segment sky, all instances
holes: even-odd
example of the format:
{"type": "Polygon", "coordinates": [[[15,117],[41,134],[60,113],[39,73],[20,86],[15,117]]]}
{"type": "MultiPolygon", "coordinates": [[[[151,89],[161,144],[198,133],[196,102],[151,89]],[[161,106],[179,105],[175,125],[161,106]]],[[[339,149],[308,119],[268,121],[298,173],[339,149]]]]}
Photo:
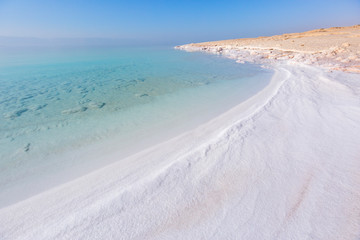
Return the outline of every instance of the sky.
{"type": "Polygon", "coordinates": [[[53,38],[63,39],[68,38],[78,38],[125,39],[137,41],[149,41],[155,43],[184,43],[235,38],[264,36],[338,26],[347,26],[360,24],[360,0],[251,0],[247,1],[243,0],[140,0],[0,0],[0,36],[12,37],[53,38]]]}

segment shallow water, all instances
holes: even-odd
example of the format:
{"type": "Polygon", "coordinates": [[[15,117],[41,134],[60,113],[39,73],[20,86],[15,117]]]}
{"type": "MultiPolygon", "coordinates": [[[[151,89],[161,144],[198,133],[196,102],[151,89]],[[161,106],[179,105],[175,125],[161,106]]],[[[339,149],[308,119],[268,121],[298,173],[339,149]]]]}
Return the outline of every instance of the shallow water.
{"type": "Polygon", "coordinates": [[[255,65],[245,65],[217,56],[200,53],[188,53],[167,48],[143,48],[41,49],[0,49],[0,190],[0,206],[8,204],[16,199],[20,199],[47,188],[50,182],[57,184],[110,163],[101,157],[104,153],[117,151],[123,154],[112,160],[134,153],[142,149],[191,129],[231,108],[260,90],[269,82],[272,73],[255,65]],[[86,154],[88,145],[95,152],[96,158],[86,154]]]}

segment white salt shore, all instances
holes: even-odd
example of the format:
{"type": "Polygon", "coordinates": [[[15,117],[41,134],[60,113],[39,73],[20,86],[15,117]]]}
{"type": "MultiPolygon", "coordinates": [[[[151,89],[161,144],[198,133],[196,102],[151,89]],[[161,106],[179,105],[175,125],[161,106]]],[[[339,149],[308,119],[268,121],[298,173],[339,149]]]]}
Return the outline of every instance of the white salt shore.
{"type": "Polygon", "coordinates": [[[80,178],[18,203],[0,209],[0,239],[203,239],[360,239],[360,78],[358,74],[331,72],[318,68],[297,64],[283,63],[275,66],[275,74],[270,84],[258,94],[224,114],[192,131],[80,178]]]}

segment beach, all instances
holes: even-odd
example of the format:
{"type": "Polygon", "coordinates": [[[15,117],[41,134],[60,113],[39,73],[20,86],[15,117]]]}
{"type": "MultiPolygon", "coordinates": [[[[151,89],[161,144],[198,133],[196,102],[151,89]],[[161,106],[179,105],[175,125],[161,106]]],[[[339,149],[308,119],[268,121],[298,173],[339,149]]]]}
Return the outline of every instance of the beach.
{"type": "Polygon", "coordinates": [[[203,51],[217,53],[222,53],[228,57],[236,59],[241,63],[245,61],[252,62],[260,62],[269,63],[283,61],[302,63],[323,67],[333,70],[356,72],[360,72],[360,25],[345,27],[322,28],[301,33],[292,33],[267,37],[249,38],[228,40],[181,45],[176,48],[191,51],[203,51]]]}
{"type": "Polygon", "coordinates": [[[0,209],[0,239],[7,239],[331,239],[359,239],[360,235],[360,78],[359,72],[360,58],[360,26],[343,28],[323,29],[303,33],[253,39],[229,40],[177,46],[179,50],[209,52],[233,59],[239,63],[248,62],[259,64],[274,71],[274,75],[267,86],[245,101],[208,121],[169,140],[157,144],[102,168],[26,199],[0,209]]]}

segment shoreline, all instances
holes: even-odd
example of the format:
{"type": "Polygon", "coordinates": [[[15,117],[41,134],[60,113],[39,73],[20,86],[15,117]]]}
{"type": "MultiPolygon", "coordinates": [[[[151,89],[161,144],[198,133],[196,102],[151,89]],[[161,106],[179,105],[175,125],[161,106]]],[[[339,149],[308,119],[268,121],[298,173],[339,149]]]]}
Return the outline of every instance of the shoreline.
{"type": "MultiPolygon", "coordinates": [[[[15,169],[3,170],[0,180],[2,188],[0,195],[0,208],[5,207],[72,180],[115,162],[135,154],[154,145],[175,137],[200,125],[225,112],[248,98],[267,85],[273,73],[267,70],[263,70],[258,66],[245,66],[233,71],[229,68],[239,65],[230,60],[221,58],[217,56],[209,56],[198,54],[202,57],[197,61],[205,60],[210,63],[225,64],[227,70],[223,78],[221,72],[215,72],[224,80],[180,90],[173,93],[160,96],[148,103],[125,110],[107,117],[102,116],[106,111],[100,112],[98,117],[88,120],[82,124],[84,130],[93,130],[95,134],[89,134],[88,141],[74,130],[73,135],[65,139],[70,143],[65,145],[60,142],[49,147],[36,142],[37,137],[41,139],[41,135],[35,135],[31,141],[31,148],[38,147],[38,152],[32,148],[30,152],[18,151],[25,156],[16,161],[20,163],[15,169]],[[98,134],[94,131],[103,132],[96,126],[103,126],[108,129],[106,135],[98,134]],[[236,77],[229,79],[226,74],[231,74],[236,77]],[[130,123],[132,128],[125,129],[130,123]],[[227,98],[222,98],[223,94],[227,94],[227,98]],[[42,152],[44,152],[44,156],[37,154],[42,152]]],[[[68,136],[72,128],[70,123],[68,127],[62,128],[63,136],[68,136]]],[[[57,140],[57,132],[53,131],[49,138],[57,140]]],[[[176,55],[189,55],[170,49],[176,55]]],[[[222,67],[216,68],[222,71],[222,67]]]]}
{"type": "MultiPolygon", "coordinates": [[[[0,210],[0,224],[4,227],[0,232],[4,239],[23,238],[52,239],[101,237],[111,239],[117,236],[123,239],[192,239],[196,238],[231,239],[241,235],[244,239],[357,239],[360,235],[360,194],[359,161],[360,105],[359,101],[360,89],[359,74],[336,71],[332,72],[322,66],[311,66],[286,59],[269,61],[260,54],[254,55],[229,49],[221,53],[240,62],[245,55],[254,56],[245,59],[273,68],[276,72],[270,83],[260,92],[226,112],[193,130],[131,156],[122,161],[105,167],[80,178],[0,210]]],[[[189,47],[185,50],[213,51],[217,46],[205,49],[189,47]]]]}
{"type": "Polygon", "coordinates": [[[348,72],[360,73],[360,25],[348,27],[339,27],[323,29],[318,29],[301,33],[295,33],[279,35],[268,37],[249,38],[217,41],[200,43],[194,43],[177,46],[174,48],[191,52],[196,51],[208,52],[223,55],[236,60],[240,63],[249,62],[264,64],[275,64],[281,62],[286,62],[294,64],[301,63],[316,66],[323,67],[330,70],[336,70],[348,72]]]}
{"type": "MultiPolygon", "coordinates": [[[[222,234],[246,234],[239,229],[235,230],[230,216],[237,216],[240,223],[248,219],[250,225],[263,228],[261,232],[255,229],[249,231],[245,224],[242,229],[253,239],[286,239],[290,236],[303,240],[303,232],[309,230],[304,222],[317,220],[319,229],[312,234],[324,234],[330,230],[331,236],[358,235],[357,230],[345,231],[341,223],[352,222],[351,226],[358,227],[360,222],[354,210],[360,197],[355,194],[360,184],[355,178],[360,167],[355,158],[360,139],[354,135],[360,128],[359,124],[351,120],[355,115],[343,117],[344,122],[352,122],[354,129],[338,126],[334,136],[327,139],[318,147],[307,144],[326,136],[328,130],[320,126],[332,126],[333,119],[321,123],[310,118],[322,118],[321,114],[310,111],[319,107],[332,111],[326,104],[326,100],[319,99],[315,94],[322,93],[331,96],[331,89],[323,89],[328,84],[339,84],[326,74],[334,75],[317,68],[305,66],[279,65],[276,74],[269,85],[256,95],[222,115],[192,131],[127,158],[126,169],[123,162],[116,163],[16,204],[0,210],[1,235],[6,239],[28,237],[36,237],[40,239],[58,239],[78,237],[120,236],[126,238],[156,239],[160,237],[176,238],[180,233],[185,239],[202,235],[210,229],[222,228],[222,234]],[[304,93],[310,93],[306,88],[315,78],[311,77],[315,72],[322,76],[310,89],[320,92],[310,94],[312,101],[321,101],[320,105],[307,102],[310,112],[301,112],[298,103],[291,111],[295,116],[284,114],[292,119],[282,119],[283,124],[278,125],[280,115],[287,111],[289,102],[308,96],[301,94],[291,95],[299,90],[304,93]],[[341,154],[352,156],[346,164],[344,155],[341,162],[334,160],[341,154]],[[334,146],[346,140],[349,145],[337,150],[334,146]],[[295,130],[288,136],[282,132],[283,127],[295,130]],[[333,185],[330,190],[322,187],[328,180],[333,185]],[[255,205],[252,214],[244,206],[255,205]],[[346,203],[333,201],[334,197],[343,199],[346,203]],[[330,205],[333,210],[329,213],[324,212],[330,205]],[[314,209],[313,201],[321,201],[314,209]],[[295,146],[301,147],[302,151],[294,151],[295,146]],[[351,176],[342,176],[345,170],[351,176]],[[304,89],[297,88],[305,82],[304,89]],[[22,225],[22,232],[15,230],[22,225]],[[288,158],[295,158],[290,163],[288,158]],[[236,199],[243,199],[236,204],[236,199]],[[290,146],[284,148],[283,143],[290,146]],[[336,182],[340,176],[341,182],[336,182]],[[324,193],[327,197],[322,199],[324,193]]],[[[360,109],[355,99],[349,95],[350,90],[340,84],[337,91],[345,91],[343,97],[349,98],[356,109],[360,109]]],[[[335,110],[344,108],[339,104],[335,110]]],[[[217,233],[209,230],[210,236],[217,233]]]]}
{"type": "MultiPolygon", "coordinates": [[[[73,206],[74,201],[82,205],[82,202],[90,201],[82,198],[87,195],[94,197],[100,202],[105,197],[101,195],[107,192],[120,191],[125,195],[129,188],[142,186],[142,182],[152,182],[155,175],[155,181],[158,181],[157,177],[163,175],[168,169],[182,163],[178,159],[190,154],[197,150],[202,145],[207,144],[210,139],[216,139],[218,135],[222,135],[225,132],[236,122],[249,120],[253,114],[262,109],[267,103],[269,98],[272,98],[289,74],[288,70],[282,69],[274,69],[274,74],[269,84],[263,89],[253,96],[237,105],[224,113],[191,130],[185,132],[164,142],[159,143],[127,157],[122,160],[100,168],[85,175],[20,201],[0,209],[0,223],[5,226],[8,219],[7,214],[21,213],[25,208],[32,207],[34,212],[30,214],[30,218],[41,215],[44,208],[49,210],[42,216],[47,218],[45,215],[56,212],[63,211],[67,208],[78,208],[78,206],[73,206]],[[68,194],[73,197],[58,205],[59,199],[67,199],[68,194]],[[174,151],[173,145],[178,146],[174,151]],[[127,176],[122,180],[122,176],[127,176]],[[120,190],[124,186],[125,190],[120,190]],[[241,117],[239,121],[239,113],[241,117]]],[[[28,219],[20,220],[23,216],[17,219],[13,216],[14,227],[21,222],[25,224],[33,221],[28,219]]],[[[37,232],[32,236],[37,236],[41,232],[37,232]]],[[[4,233],[0,229],[0,237],[4,233]]]]}

